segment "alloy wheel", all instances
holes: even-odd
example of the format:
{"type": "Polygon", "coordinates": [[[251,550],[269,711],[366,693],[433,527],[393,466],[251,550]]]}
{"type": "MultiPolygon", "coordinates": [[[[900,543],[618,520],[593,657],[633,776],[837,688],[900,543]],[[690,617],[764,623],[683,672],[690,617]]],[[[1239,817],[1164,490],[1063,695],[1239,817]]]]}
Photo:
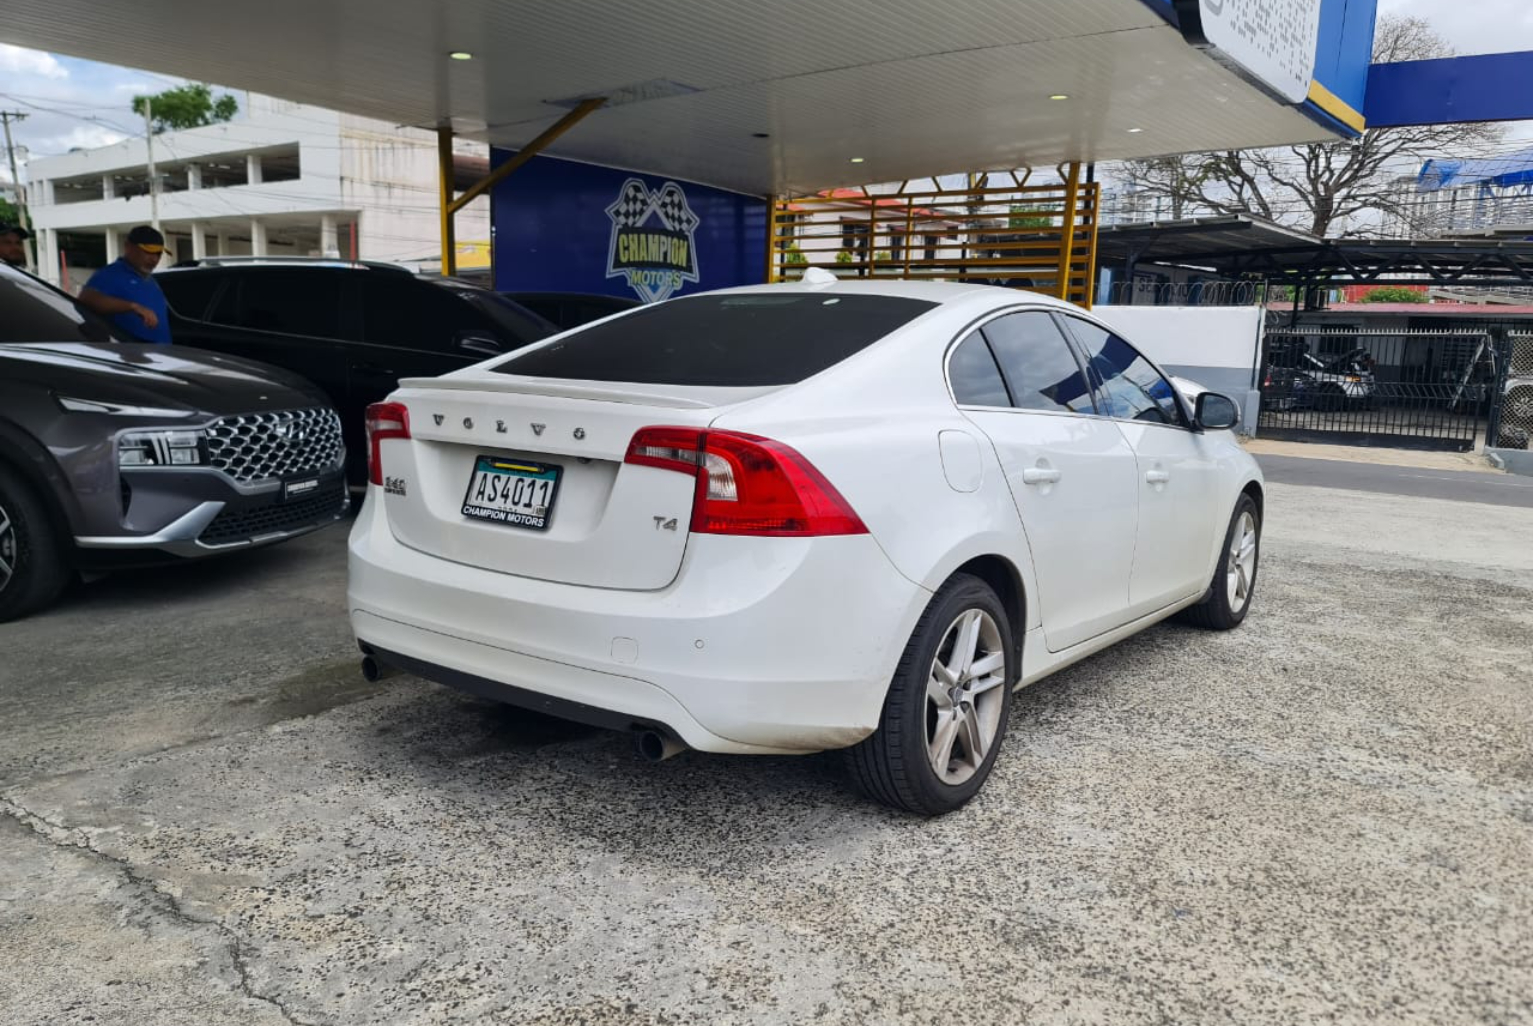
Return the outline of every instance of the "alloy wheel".
{"type": "Polygon", "coordinates": [[[1245,511],[1241,516],[1233,532],[1226,567],[1226,579],[1228,603],[1231,610],[1239,612],[1249,600],[1254,579],[1257,555],[1257,533],[1255,519],[1251,512],[1245,511]]]}
{"type": "Polygon", "coordinates": [[[947,629],[930,669],[927,687],[926,734],[928,758],[938,778],[948,785],[964,784],[978,772],[998,739],[1005,694],[1006,658],[1002,633],[993,618],[983,610],[969,609],[960,614],[947,629]]]}
{"type": "Polygon", "coordinates": [[[14,577],[18,556],[18,542],[13,521],[6,508],[0,505],[0,591],[6,590],[14,577]]]}

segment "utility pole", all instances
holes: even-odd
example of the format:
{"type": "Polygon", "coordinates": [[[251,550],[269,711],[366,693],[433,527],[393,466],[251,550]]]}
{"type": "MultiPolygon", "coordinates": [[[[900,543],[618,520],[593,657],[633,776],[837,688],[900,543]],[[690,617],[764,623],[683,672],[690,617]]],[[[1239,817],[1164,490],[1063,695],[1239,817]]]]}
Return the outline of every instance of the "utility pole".
{"type": "MultiPolygon", "coordinates": [[[[6,147],[11,177],[17,205],[20,227],[30,232],[29,216],[22,184],[18,173],[10,126],[13,121],[19,122],[26,119],[27,114],[15,111],[0,111],[0,122],[3,122],[6,147]]],[[[31,239],[23,241],[28,271],[35,272],[37,266],[31,239]]]]}
{"type": "Polygon", "coordinates": [[[151,97],[145,97],[144,114],[146,129],[147,170],[151,208],[151,224],[156,231],[160,230],[158,199],[159,189],[153,153],[152,102],[151,97]]]}

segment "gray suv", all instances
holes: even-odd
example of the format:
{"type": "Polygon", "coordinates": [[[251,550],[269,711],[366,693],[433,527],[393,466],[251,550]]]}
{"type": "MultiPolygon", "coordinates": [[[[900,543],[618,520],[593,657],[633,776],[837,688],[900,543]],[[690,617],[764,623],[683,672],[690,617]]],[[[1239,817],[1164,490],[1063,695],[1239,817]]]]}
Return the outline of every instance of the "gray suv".
{"type": "Polygon", "coordinates": [[[116,342],[104,323],[79,308],[69,296],[30,276],[0,264],[0,622],[28,614],[55,600],[74,573],[202,557],[277,542],[324,526],[342,517],[350,504],[343,473],[345,454],[339,418],[316,387],[285,371],[237,358],[187,348],[116,342]]]}

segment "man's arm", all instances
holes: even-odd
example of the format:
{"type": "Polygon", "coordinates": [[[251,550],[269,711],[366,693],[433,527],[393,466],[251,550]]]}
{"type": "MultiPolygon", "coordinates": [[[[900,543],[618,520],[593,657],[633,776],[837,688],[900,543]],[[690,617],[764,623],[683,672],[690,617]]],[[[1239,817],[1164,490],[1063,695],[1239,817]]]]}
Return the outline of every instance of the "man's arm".
{"type": "Polygon", "coordinates": [[[79,295],[78,299],[85,307],[98,314],[108,316],[124,313],[132,313],[141,318],[148,329],[156,328],[159,319],[154,312],[140,304],[108,295],[87,286],[79,295]]]}

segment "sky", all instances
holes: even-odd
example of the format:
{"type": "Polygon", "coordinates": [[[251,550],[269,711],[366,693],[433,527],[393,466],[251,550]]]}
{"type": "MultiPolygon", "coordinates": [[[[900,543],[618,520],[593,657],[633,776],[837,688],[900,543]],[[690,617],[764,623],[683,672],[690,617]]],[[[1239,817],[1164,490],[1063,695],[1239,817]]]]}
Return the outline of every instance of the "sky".
{"type": "MultiPolygon", "coordinates": [[[[14,140],[32,156],[50,156],[112,143],[140,130],[130,105],[132,96],[161,90],[182,81],[171,77],[35,51],[0,43],[0,109],[25,111],[29,118],[13,127],[14,140]]],[[[1533,49],[1533,0],[1379,0],[1380,13],[1422,17],[1460,53],[1471,54],[1533,49]]],[[[1533,123],[1521,123],[1509,129],[1508,145],[1533,137],[1533,123]]],[[[0,159],[0,181],[9,181],[9,173],[0,159]]]]}

